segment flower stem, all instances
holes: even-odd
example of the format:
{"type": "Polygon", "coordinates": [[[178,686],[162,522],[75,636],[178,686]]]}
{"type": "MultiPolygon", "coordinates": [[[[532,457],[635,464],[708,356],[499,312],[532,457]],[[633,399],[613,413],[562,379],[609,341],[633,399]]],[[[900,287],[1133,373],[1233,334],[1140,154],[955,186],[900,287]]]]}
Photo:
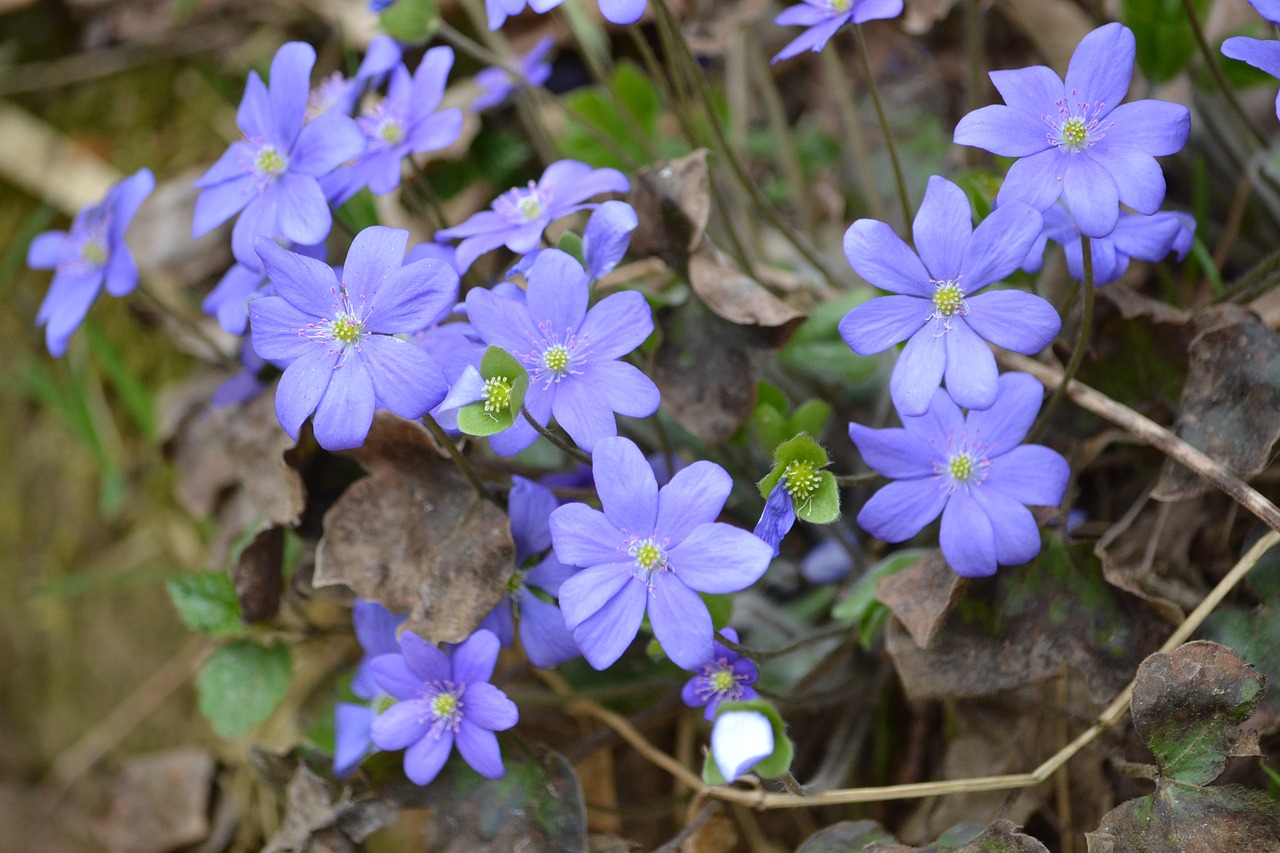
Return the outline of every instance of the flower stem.
{"type": "Polygon", "coordinates": [[[904,175],[892,134],[874,76],[870,65],[865,38],[860,25],[856,24],[852,28],[854,33],[859,58],[891,161],[896,181],[898,194],[903,210],[905,226],[909,229],[913,219],[912,207],[904,175]]]}
{"type": "Polygon", "coordinates": [[[525,419],[539,434],[576,461],[591,465],[591,460],[590,456],[578,448],[566,442],[537,421],[522,404],[521,413],[525,419]]]}
{"type": "Polygon", "coordinates": [[[1237,98],[1207,40],[1197,12],[1192,0],[1182,0],[1182,4],[1199,50],[1216,84],[1221,91],[1229,106],[1250,134],[1257,148],[1266,148],[1266,139],[1250,119],[1237,98]]]}
{"type": "Polygon", "coordinates": [[[885,216],[884,202],[880,195],[875,170],[851,92],[846,67],[836,52],[823,50],[820,54],[841,123],[845,130],[849,143],[845,155],[849,161],[850,172],[857,175],[862,186],[864,198],[869,213],[872,218],[883,220],[885,216]]]}
{"type": "Polygon", "coordinates": [[[438,443],[444,447],[478,496],[493,503],[494,499],[476,473],[470,462],[459,450],[451,438],[430,414],[425,414],[422,419],[422,423],[426,426],[438,443]]]}
{"type": "Polygon", "coordinates": [[[235,357],[227,353],[201,326],[199,322],[194,320],[151,289],[146,282],[140,282],[135,291],[153,304],[160,313],[189,333],[209,350],[206,355],[226,367],[238,370],[242,367],[235,357]]]}
{"type": "Polygon", "coordinates": [[[1084,272],[1082,288],[1083,301],[1081,323],[1072,355],[1062,379],[1047,405],[1043,408],[1029,433],[1028,442],[1034,442],[1040,437],[1051,421],[1069,386],[1079,370],[1090,341],[1095,301],[1095,291],[1091,241],[1089,237],[1081,235],[1081,244],[1084,272]]]}

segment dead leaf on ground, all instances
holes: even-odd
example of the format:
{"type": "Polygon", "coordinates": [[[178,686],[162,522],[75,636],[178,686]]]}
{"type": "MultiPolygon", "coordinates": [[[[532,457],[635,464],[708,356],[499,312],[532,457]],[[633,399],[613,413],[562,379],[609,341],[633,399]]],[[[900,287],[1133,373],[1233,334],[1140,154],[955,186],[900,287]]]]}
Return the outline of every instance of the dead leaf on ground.
{"type": "Polygon", "coordinates": [[[917,646],[924,650],[937,634],[963,586],[963,579],[948,566],[940,550],[935,550],[907,568],[881,579],[877,585],[877,598],[888,607],[906,629],[917,646]]]}
{"type": "Polygon", "coordinates": [[[1098,289],[1098,294],[1115,306],[1124,319],[1147,318],[1156,323],[1182,325],[1190,321],[1193,315],[1190,311],[1147,296],[1120,282],[1116,282],[1109,286],[1098,289]]]}
{"type": "Polygon", "coordinates": [[[259,532],[243,550],[232,571],[232,575],[242,617],[247,624],[268,620],[275,616],[279,609],[283,580],[284,528],[272,526],[259,532]]]}
{"type": "Polygon", "coordinates": [[[803,320],[804,314],[772,294],[757,281],[726,260],[717,260],[709,248],[704,247],[689,259],[689,281],[695,293],[715,314],[735,324],[768,327],[778,327],[803,320]]]}
{"type": "Polygon", "coordinates": [[[662,396],[662,409],[707,446],[713,447],[728,439],[746,422],[754,408],[756,397],[756,373],[752,356],[756,347],[752,345],[748,330],[714,316],[699,306],[690,305],[668,315],[664,323],[665,338],[656,351],[651,375],[662,396]]]}
{"type": "Polygon", "coordinates": [[[845,822],[825,829],[812,836],[798,849],[796,853],[944,853],[1048,853],[1047,849],[1035,839],[1019,832],[1017,824],[1001,819],[987,826],[958,826],[944,834],[935,844],[919,847],[895,843],[892,836],[874,821],[845,822]]]}
{"type": "Polygon", "coordinates": [[[1114,526],[1095,544],[1094,551],[1101,561],[1104,576],[1109,583],[1148,601],[1168,622],[1179,624],[1187,612],[1199,604],[1205,592],[1201,567],[1191,560],[1191,545],[1210,516],[1202,500],[1175,503],[1148,503],[1133,522],[1121,530],[1114,526]]]}
{"type": "Polygon", "coordinates": [[[709,174],[706,149],[700,149],[681,158],[661,162],[642,168],[635,173],[632,189],[627,199],[637,213],[639,225],[632,234],[630,248],[633,255],[643,257],[652,255],[661,258],[671,268],[684,275],[690,256],[701,244],[711,210],[709,174]]]}
{"type": "Polygon", "coordinates": [[[433,643],[462,642],[501,599],[514,566],[515,552],[507,515],[492,503],[478,497],[451,460],[440,458],[423,426],[379,411],[363,447],[342,452],[362,465],[371,475],[350,485],[324,516],[324,536],[317,549],[314,585],[344,584],[364,599],[380,602],[393,612],[410,613],[406,627],[433,643]]]}
{"type": "Polygon", "coordinates": [[[892,843],[894,837],[874,820],[860,820],[858,821],[844,821],[825,828],[812,835],[797,848],[796,853],[850,853],[863,850],[870,844],[875,842],[892,843]]]}
{"type": "Polygon", "coordinates": [[[1158,794],[1127,801],[1106,815],[1098,829],[1087,834],[1088,853],[1227,853],[1273,853],[1280,848],[1280,813],[1274,800],[1263,792],[1231,786],[1208,787],[1173,785],[1162,789],[1158,794]]]}
{"type": "Polygon", "coordinates": [[[161,853],[205,839],[209,831],[209,811],[215,762],[210,754],[198,748],[180,748],[164,752],[132,758],[125,763],[112,785],[110,809],[98,830],[103,842],[110,853],[161,853]]]}
{"type": "MultiPolygon", "coordinates": [[[[1190,363],[1176,421],[1178,435],[1244,479],[1261,472],[1270,458],[1271,448],[1280,436],[1280,335],[1263,325],[1254,315],[1242,312],[1227,323],[1212,326],[1196,336],[1190,344],[1190,363]]],[[[1169,459],[1152,496],[1159,500],[1180,500],[1204,494],[1213,488],[1209,482],[1169,459]]]]}
{"type": "Polygon", "coordinates": [[[300,761],[287,787],[287,804],[283,822],[262,853],[304,853],[318,849],[338,851],[355,850],[355,846],[377,830],[395,824],[399,811],[391,804],[372,796],[355,797],[346,786],[337,797],[331,784],[315,774],[300,761]]]}

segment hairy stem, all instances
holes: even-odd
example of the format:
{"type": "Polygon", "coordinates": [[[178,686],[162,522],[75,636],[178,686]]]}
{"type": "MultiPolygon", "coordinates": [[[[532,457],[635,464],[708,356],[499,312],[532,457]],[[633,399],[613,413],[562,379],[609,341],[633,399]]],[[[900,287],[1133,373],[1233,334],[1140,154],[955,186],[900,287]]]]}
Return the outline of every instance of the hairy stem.
{"type": "Polygon", "coordinates": [[[1090,341],[1096,295],[1095,279],[1090,238],[1082,235],[1081,243],[1084,271],[1082,290],[1083,301],[1081,323],[1072,355],[1061,382],[1045,407],[1041,411],[1028,435],[1028,441],[1034,442],[1045,432],[1066,393],[1068,385],[1073,381],[1081,365],[1090,341]]]}
{"type": "Polygon", "coordinates": [[[895,176],[899,198],[902,206],[905,226],[909,228],[913,219],[913,212],[904,174],[890,127],[869,61],[865,38],[860,25],[854,24],[853,29],[860,61],[890,158],[895,176]]]}

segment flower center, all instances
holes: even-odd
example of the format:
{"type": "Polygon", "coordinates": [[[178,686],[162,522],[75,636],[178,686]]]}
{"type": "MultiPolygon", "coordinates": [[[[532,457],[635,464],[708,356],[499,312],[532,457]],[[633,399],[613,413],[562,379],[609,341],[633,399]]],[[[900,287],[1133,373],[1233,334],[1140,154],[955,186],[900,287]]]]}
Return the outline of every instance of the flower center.
{"type": "Polygon", "coordinates": [[[1062,143],[1071,150],[1081,150],[1086,144],[1088,137],[1088,131],[1084,120],[1080,117],[1072,117],[1062,127],[1062,143]]]}
{"type": "Polygon", "coordinates": [[[1050,129],[1046,135],[1048,144],[1068,153],[1077,153],[1092,147],[1105,136],[1105,130],[1114,125],[1114,121],[1102,121],[1099,116],[1107,109],[1103,102],[1090,103],[1076,100],[1079,94],[1073,89],[1070,98],[1059,99],[1055,103],[1058,113],[1056,117],[1047,115],[1042,117],[1050,129]]]}
{"type": "Polygon", "coordinates": [[[494,377],[486,381],[482,390],[482,398],[484,402],[484,411],[488,413],[510,409],[512,384],[506,377],[494,377]]]}
{"type": "Polygon", "coordinates": [[[407,133],[406,127],[408,115],[407,107],[399,100],[385,99],[356,120],[374,149],[384,149],[396,146],[405,140],[407,133]]]}
{"type": "Polygon", "coordinates": [[[793,500],[802,503],[808,502],[818,490],[821,484],[820,475],[815,471],[812,462],[797,460],[792,460],[784,470],[784,487],[793,500]]]}
{"type": "Polygon", "coordinates": [[[543,381],[543,391],[567,376],[580,374],[586,358],[591,352],[587,337],[578,337],[573,329],[565,329],[563,334],[552,329],[549,321],[537,324],[542,337],[531,339],[531,350],[523,353],[516,353],[530,373],[530,382],[543,381]]]}
{"type": "Polygon", "coordinates": [[[307,121],[313,120],[329,111],[345,93],[348,84],[342,73],[335,71],[321,81],[321,83],[310,92],[305,115],[307,121]]]}
{"type": "Polygon", "coordinates": [[[436,681],[425,684],[419,702],[421,722],[430,722],[429,736],[439,740],[445,730],[458,731],[463,715],[463,707],[462,696],[465,691],[465,684],[456,684],[451,681],[436,681]]]}
{"type": "Polygon", "coordinates": [[[86,263],[94,267],[99,267],[106,263],[108,259],[108,254],[105,244],[99,239],[92,239],[85,242],[81,248],[81,259],[86,263]]]}
{"type": "Polygon", "coordinates": [[[949,318],[958,313],[963,315],[964,297],[964,292],[955,281],[947,281],[938,283],[932,299],[937,316],[944,318],[949,318]]]}
{"type": "Polygon", "coordinates": [[[651,581],[653,574],[668,570],[667,556],[663,547],[652,537],[645,539],[634,538],[628,549],[628,554],[634,559],[638,571],[637,578],[647,583],[651,581]]]}
{"type": "Polygon", "coordinates": [[[847,13],[853,5],[854,0],[827,0],[827,4],[830,10],[836,13],[847,13]]]}
{"type": "Polygon", "coordinates": [[[716,694],[726,694],[736,686],[737,681],[732,670],[728,668],[723,668],[717,670],[711,674],[708,680],[709,686],[713,689],[716,694]]]}
{"type": "Polygon", "coordinates": [[[567,370],[570,362],[570,353],[564,344],[554,344],[543,351],[543,365],[546,370],[559,376],[564,374],[567,370]]]}
{"type": "Polygon", "coordinates": [[[273,146],[268,144],[259,148],[255,160],[254,167],[259,176],[273,180],[278,178],[286,171],[288,162],[286,157],[273,146]]]}
{"type": "Polygon", "coordinates": [[[721,657],[704,665],[696,690],[698,696],[705,704],[718,703],[724,701],[737,701],[744,696],[743,683],[746,679],[746,675],[735,672],[732,664],[727,658],[721,657]]]}
{"type": "Polygon", "coordinates": [[[354,344],[362,338],[363,330],[363,325],[357,317],[347,313],[340,313],[335,319],[330,322],[329,333],[333,340],[345,345],[354,344]]]}
{"type": "Polygon", "coordinates": [[[493,204],[493,209],[511,222],[521,224],[534,221],[546,213],[547,202],[552,198],[554,190],[553,184],[540,188],[534,181],[530,181],[526,188],[514,188],[501,195],[493,204]]]}

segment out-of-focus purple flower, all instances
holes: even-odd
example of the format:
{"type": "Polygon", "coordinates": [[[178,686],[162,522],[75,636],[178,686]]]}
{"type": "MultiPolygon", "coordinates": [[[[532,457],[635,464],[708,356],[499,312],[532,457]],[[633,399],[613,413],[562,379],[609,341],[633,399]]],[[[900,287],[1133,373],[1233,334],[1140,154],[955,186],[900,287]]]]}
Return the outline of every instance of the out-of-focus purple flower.
{"type": "Polygon", "coordinates": [[[374,194],[386,194],[400,185],[402,160],[412,154],[437,150],[455,142],[461,130],[464,115],[456,108],[438,110],[454,58],[452,47],[440,46],[427,51],[412,77],[403,65],[397,65],[392,72],[387,96],[364,112],[357,120],[363,139],[363,146],[354,153],[355,162],[336,171],[323,182],[325,193],[336,204],[342,204],[367,185],[374,194]]]}
{"type": "Polygon", "coordinates": [[[806,0],[784,10],[775,18],[774,23],[780,26],[802,26],[808,29],[789,43],[770,61],[775,64],[782,60],[790,58],[806,50],[820,52],[828,41],[847,23],[859,24],[872,20],[895,18],[903,12],[903,0],[806,0]]]}
{"type": "MultiPolygon", "coordinates": [[[[266,273],[260,269],[254,269],[235,263],[203,301],[202,310],[205,314],[216,317],[222,329],[232,335],[244,335],[248,323],[248,303],[256,298],[273,295],[266,273]]],[[[294,246],[292,250],[322,262],[327,254],[327,247],[323,243],[313,246],[294,246]]]]}
{"type": "Polygon", "coordinates": [[[793,501],[785,486],[787,478],[783,477],[775,485],[768,497],[762,514],[754,530],[754,534],[772,547],[774,557],[780,554],[780,543],[794,525],[796,518],[793,501]]]}
{"type": "Polygon", "coordinates": [[[513,93],[525,87],[535,88],[544,84],[551,74],[553,66],[544,59],[555,43],[554,36],[544,36],[527,53],[515,60],[514,69],[518,74],[499,66],[486,68],[476,74],[475,81],[483,91],[471,104],[471,109],[476,112],[500,105],[513,93]]]}
{"type": "Polygon", "coordinates": [[[240,349],[239,359],[242,366],[242,370],[221,384],[211,395],[210,402],[213,410],[229,405],[244,403],[257,397],[267,386],[259,377],[260,372],[267,367],[268,363],[259,357],[253,350],[249,341],[242,341],[240,349]]]}
{"type": "MultiPolygon", "coordinates": [[[[1122,213],[1113,232],[1102,238],[1094,238],[1090,241],[1095,287],[1120,279],[1127,269],[1131,258],[1151,262],[1160,261],[1172,252],[1181,261],[1192,247],[1196,225],[1194,218],[1188,213],[1165,211],[1148,216],[1127,211],[1122,213]]],[[[1041,269],[1046,242],[1051,239],[1063,246],[1069,273],[1077,281],[1084,281],[1083,255],[1081,234],[1070,214],[1061,204],[1054,204],[1044,214],[1044,230],[1023,264],[1023,270],[1035,272],[1041,269]]]]}
{"type": "Polygon", "coordinates": [[[671,660],[684,669],[694,669],[713,657],[713,627],[707,607],[697,593],[731,593],[748,587],[763,575],[771,559],[771,548],[749,532],[716,521],[733,484],[729,475],[715,463],[699,461],[678,472],[661,491],[641,451],[628,439],[616,437],[598,441],[593,454],[593,472],[603,511],[576,502],[562,506],[551,514],[551,532],[556,555],[562,562],[585,569],[560,585],[560,605],[577,644],[592,667],[603,670],[617,660],[635,637],[647,611],[654,634],[671,660]]]}
{"type": "Polygon", "coordinates": [[[947,563],[959,574],[972,577],[993,575],[998,565],[1017,565],[1031,560],[1040,550],[1039,532],[1028,505],[1047,506],[1060,504],[1069,478],[1069,466],[1059,453],[1041,445],[1021,445],[1039,410],[1044,390],[1038,381],[1026,373],[1003,373],[995,401],[988,410],[968,412],[967,417],[944,391],[938,390],[924,416],[902,416],[904,428],[874,430],[853,422],[848,433],[870,467],[893,480],[875,493],[856,518],[863,529],[888,542],[901,542],[913,536],[942,514],[940,545],[947,563]]]}
{"type": "Polygon", "coordinates": [[[890,380],[891,397],[903,415],[923,415],[944,376],[951,396],[965,408],[986,409],[995,400],[997,367],[985,340],[1026,355],[1038,353],[1057,336],[1061,322],[1053,306],[1038,296],[1014,289],[973,294],[1017,270],[1042,230],[1042,215],[1025,203],[1012,201],[998,208],[974,230],[968,198],[960,188],[944,178],[933,176],[912,227],[917,251],[913,251],[885,223],[864,218],[850,226],[844,238],[845,253],[854,270],[875,286],[896,294],[867,301],[845,316],[838,327],[845,342],[860,355],[873,355],[908,338],[890,380]]]}
{"type": "MultiPolygon", "coordinates": [[[[467,310],[472,326],[488,344],[499,346],[520,361],[529,372],[530,384],[523,403],[536,422],[545,426],[552,416],[577,444],[590,453],[600,440],[618,433],[614,413],[643,418],[657,410],[661,396],[652,381],[633,365],[617,360],[643,342],[653,330],[652,314],[643,296],[634,290],[612,294],[587,310],[589,286],[582,266],[568,254],[557,250],[546,250],[529,272],[526,303],[501,296],[480,288],[467,293],[467,310]]],[[[517,418],[510,428],[490,437],[491,447],[501,455],[513,455],[533,443],[539,434],[524,418],[517,418]]]]}
{"type": "Polygon", "coordinates": [[[1072,211],[1083,234],[1092,237],[1105,237],[1116,226],[1121,202],[1148,216],[1158,211],[1165,197],[1165,179],[1155,157],[1177,153],[1186,142],[1190,126],[1189,110],[1180,104],[1146,99],[1121,105],[1130,85],[1136,49],[1133,32],[1117,22],[1095,29],[1081,41],[1070,62],[1065,81],[1044,66],[993,72],[989,75],[1006,104],[986,106],[967,114],[956,127],[955,143],[979,147],[999,155],[1021,158],[1011,166],[997,196],[998,207],[1017,199],[1043,211],[1061,196],[1072,211]]]}
{"type": "Polygon", "coordinates": [[[517,254],[525,254],[537,248],[545,228],[553,221],[576,211],[596,207],[585,200],[606,192],[627,192],[631,186],[624,174],[612,168],[594,169],[578,161],[564,160],[550,164],[538,182],[530,182],[527,188],[514,188],[502,194],[491,204],[491,210],[478,212],[461,225],[437,232],[436,240],[462,239],[457,250],[458,269],[466,270],[482,254],[503,245],[517,254]]]}
{"type": "Polygon", "coordinates": [[[52,355],[59,357],[65,353],[70,338],[82,323],[90,307],[104,287],[111,296],[121,297],[133,291],[138,283],[138,270],[124,238],[131,221],[142,202],[154,189],[155,181],[151,171],[145,168],[111,186],[101,202],[82,209],[74,219],[69,231],[48,231],[35,236],[28,249],[27,263],[32,269],[55,269],[50,288],[39,308],[36,323],[45,326],[46,345],[52,355]]]}
{"type": "Polygon", "coordinates": [[[307,106],[306,119],[310,121],[332,110],[343,115],[351,115],[360,96],[367,86],[377,85],[383,77],[401,62],[403,54],[399,44],[389,36],[379,35],[373,38],[355,76],[347,79],[341,72],[333,72],[311,90],[307,106]]]}
{"type": "Polygon", "coordinates": [[[396,0],[369,0],[369,9],[374,12],[380,14],[395,4],[396,0]]]}
{"type": "Polygon", "coordinates": [[[550,515],[560,504],[551,490],[522,477],[514,476],[508,504],[512,534],[516,547],[516,571],[509,582],[509,593],[479,625],[497,635],[503,646],[511,646],[515,635],[515,618],[519,619],[518,631],[522,645],[531,663],[538,668],[554,667],[580,654],[558,605],[539,596],[535,590],[554,599],[558,595],[561,584],[575,573],[575,568],[563,565],[551,551],[550,515]],[[548,552],[532,566],[525,565],[543,553],[548,552]]]}
{"type": "Polygon", "coordinates": [[[309,76],[315,61],[315,50],[305,43],[291,42],[280,48],[272,62],[270,88],[251,70],[236,120],[245,138],[232,144],[226,153],[195,183],[201,190],[196,202],[192,236],[199,237],[239,213],[232,235],[232,246],[237,262],[256,270],[261,263],[253,248],[257,237],[311,246],[322,242],[331,228],[332,216],[319,180],[363,149],[363,137],[352,119],[332,111],[304,124],[309,96],[309,76]]]}
{"type": "Polygon", "coordinates": [[[558,6],[564,0],[485,0],[488,27],[491,31],[495,31],[502,27],[508,17],[520,14],[527,6],[537,13],[542,14],[558,6]]]}
{"type": "Polygon", "coordinates": [[[486,630],[478,630],[462,643],[445,652],[424,641],[413,632],[405,631],[400,638],[401,654],[387,654],[374,659],[370,667],[379,687],[398,701],[373,721],[371,735],[374,745],[385,750],[405,749],[404,766],[407,777],[417,785],[427,785],[437,776],[455,744],[465,761],[485,778],[501,778],[505,772],[495,732],[513,727],[518,719],[518,708],[501,690],[489,683],[500,648],[498,637],[486,630]]]}
{"type": "Polygon", "coordinates": [[[628,203],[620,201],[605,201],[591,215],[584,231],[582,248],[589,280],[595,281],[605,276],[615,268],[628,249],[632,233],[638,226],[638,218],[633,208],[628,203]]]}
{"type": "Polygon", "coordinates": [[[1280,0],[1249,0],[1250,5],[1265,19],[1269,22],[1276,25],[1280,25],[1280,0]]]}
{"type": "Polygon", "coordinates": [[[347,775],[374,747],[371,737],[371,729],[374,718],[392,704],[388,695],[380,689],[372,673],[372,660],[383,655],[398,655],[400,650],[395,631],[406,617],[393,614],[379,603],[357,599],[353,613],[355,631],[364,653],[351,684],[351,690],[358,697],[365,700],[367,704],[338,703],[335,708],[335,739],[334,772],[339,778],[347,775]]]}
{"type": "Polygon", "coordinates": [[[800,561],[800,572],[810,583],[819,584],[832,583],[841,579],[853,569],[855,562],[848,549],[843,543],[832,537],[822,541],[812,548],[800,561]]]}
{"type": "MultiPolygon", "coordinates": [[[[1280,77],[1280,41],[1259,39],[1240,36],[1226,39],[1221,46],[1221,52],[1227,57],[1247,63],[1275,77],[1280,77]]],[[[1280,118],[1280,92],[1278,92],[1275,103],[1276,114],[1280,118]]]]}
{"type": "Polygon", "coordinates": [[[376,408],[384,408],[409,419],[418,419],[443,399],[447,388],[439,368],[421,348],[395,335],[410,334],[430,323],[457,298],[458,278],[442,261],[426,260],[401,266],[409,232],[375,225],[359,233],[352,242],[340,282],[330,266],[260,239],[257,247],[277,295],[253,300],[249,305],[253,346],[262,358],[288,364],[277,389],[276,410],[282,426],[295,439],[304,420],[315,411],[314,430],[319,445],[330,450],[357,447],[364,442],[376,408]]]}
{"type": "Polygon", "coordinates": [[[731,710],[719,715],[715,720],[711,736],[711,751],[713,759],[725,780],[731,782],[746,774],[753,766],[773,754],[775,746],[774,730],[771,722],[765,714],[752,710],[731,710]]]}
{"type": "MultiPolygon", "coordinates": [[[[714,651],[710,658],[694,669],[697,674],[686,682],[682,690],[682,699],[688,707],[705,707],[704,717],[708,720],[714,720],[719,703],[725,701],[747,701],[759,697],[758,692],[750,686],[758,680],[758,669],[752,660],[740,656],[719,642],[713,642],[714,651]]],[[[738,643],[738,636],[734,629],[726,627],[720,632],[732,642],[738,643]]]]}

